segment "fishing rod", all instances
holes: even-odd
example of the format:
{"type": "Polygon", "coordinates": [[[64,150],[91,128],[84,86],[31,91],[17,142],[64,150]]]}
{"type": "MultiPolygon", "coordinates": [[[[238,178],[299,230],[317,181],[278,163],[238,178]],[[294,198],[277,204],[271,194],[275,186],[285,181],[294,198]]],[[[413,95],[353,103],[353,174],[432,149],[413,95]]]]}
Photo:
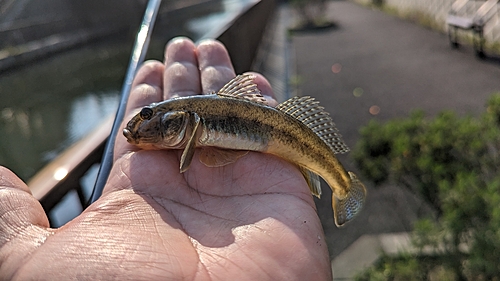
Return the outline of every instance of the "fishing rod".
{"type": "Polygon", "coordinates": [[[102,194],[103,189],[110,173],[113,163],[115,141],[121,127],[124,117],[128,99],[130,94],[132,83],[138,68],[143,62],[148,49],[151,35],[156,18],[158,13],[161,0],[149,0],[144,15],[140,29],[137,34],[125,78],[122,88],[120,101],[110,134],[106,143],[101,163],[93,191],[90,198],[90,203],[95,202],[102,194]]]}

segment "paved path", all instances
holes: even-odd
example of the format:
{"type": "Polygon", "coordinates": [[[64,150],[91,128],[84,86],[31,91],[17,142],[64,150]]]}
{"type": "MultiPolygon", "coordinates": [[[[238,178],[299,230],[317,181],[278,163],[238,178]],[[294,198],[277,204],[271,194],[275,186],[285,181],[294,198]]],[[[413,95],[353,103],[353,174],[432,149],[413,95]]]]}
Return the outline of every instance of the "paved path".
{"type": "MultiPolygon", "coordinates": [[[[478,114],[483,112],[486,99],[495,91],[500,91],[500,64],[498,59],[477,60],[471,48],[453,50],[449,47],[446,35],[426,29],[417,25],[347,1],[329,1],[327,15],[338,24],[338,28],[327,31],[297,34],[292,37],[292,48],[296,71],[302,82],[299,87],[300,94],[317,97],[331,114],[346,142],[352,147],[359,138],[358,129],[374,118],[384,121],[388,119],[407,116],[410,110],[419,108],[432,115],[446,109],[452,109],[462,114],[478,114]],[[379,114],[373,116],[368,110],[374,105],[380,108],[379,114]],[[358,98],[353,94],[357,88],[358,98]]],[[[392,186],[375,187],[367,183],[369,190],[368,202],[361,215],[341,230],[335,227],[332,220],[329,193],[323,186],[325,197],[318,203],[319,212],[325,229],[332,258],[337,256],[363,234],[409,231],[421,207],[421,203],[403,190],[392,186]]],[[[351,170],[356,170],[348,154],[340,159],[351,170]]]]}

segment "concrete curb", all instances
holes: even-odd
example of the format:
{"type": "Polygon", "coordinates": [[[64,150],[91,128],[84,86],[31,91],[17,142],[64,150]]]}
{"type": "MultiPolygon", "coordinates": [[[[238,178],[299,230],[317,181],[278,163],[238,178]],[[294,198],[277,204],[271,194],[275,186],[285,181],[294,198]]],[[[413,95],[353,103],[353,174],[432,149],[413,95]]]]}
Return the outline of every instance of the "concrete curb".
{"type": "Polygon", "coordinates": [[[359,238],[331,262],[334,279],[332,280],[352,280],[356,274],[374,264],[379,259],[382,254],[389,255],[396,255],[405,252],[413,252],[414,250],[410,241],[410,234],[405,232],[400,233],[394,233],[375,235],[364,235],[359,238]]]}

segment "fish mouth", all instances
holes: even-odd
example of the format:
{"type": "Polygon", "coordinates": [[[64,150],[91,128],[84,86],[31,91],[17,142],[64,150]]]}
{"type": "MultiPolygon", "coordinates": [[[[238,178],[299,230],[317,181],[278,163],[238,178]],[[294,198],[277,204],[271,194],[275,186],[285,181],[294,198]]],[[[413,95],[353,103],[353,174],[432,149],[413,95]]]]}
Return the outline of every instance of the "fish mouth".
{"type": "Polygon", "coordinates": [[[137,134],[132,133],[132,131],[126,128],[122,131],[123,134],[126,138],[128,142],[135,145],[146,144],[154,142],[154,138],[138,137],[140,136],[136,133],[137,134]]]}
{"type": "Polygon", "coordinates": [[[135,143],[134,139],[133,134],[130,130],[125,128],[124,130],[123,128],[123,135],[126,137],[128,142],[131,143],[135,143]]]}

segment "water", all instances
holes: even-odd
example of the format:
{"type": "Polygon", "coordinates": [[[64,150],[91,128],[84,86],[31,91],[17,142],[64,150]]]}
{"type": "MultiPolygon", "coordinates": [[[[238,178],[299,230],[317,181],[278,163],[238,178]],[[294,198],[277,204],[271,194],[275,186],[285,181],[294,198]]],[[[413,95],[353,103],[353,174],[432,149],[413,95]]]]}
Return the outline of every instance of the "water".
{"type": "Polygon", "coordinates": [[[9,73],[3,74],[0,78],[0,164],[9,167],[24,180],[29,179],[32,175],[66,148],[98,125],[100,121],[116,109],[119,90],[127,63],[130,48],[125,39],[112,42],[102,42],[90,45],[49,58],[37,63],[9,73]]]}
{"type": "MultiPolygon", "coordinates": [[[[56,157],[59,153],[95,128],[103,120],[114,113],[118,104],[120,88],[122,84],[132,47],[135,34],[91,44],[47,58],[26,67],[0,75],[0,164],[9,168],[25,181],[31,177],[46,164],[56,157]]],[[[254,0],[227,0],[208,12],[196,11],[196,16],[174,21],[162,20],[158,23],[153,36],[147,58],[163,59],[163,49],[166,42],[173,37],[183,35],[196,40],[214,28],[217,28],[226,23],[229,18],[254,0]]]]}

